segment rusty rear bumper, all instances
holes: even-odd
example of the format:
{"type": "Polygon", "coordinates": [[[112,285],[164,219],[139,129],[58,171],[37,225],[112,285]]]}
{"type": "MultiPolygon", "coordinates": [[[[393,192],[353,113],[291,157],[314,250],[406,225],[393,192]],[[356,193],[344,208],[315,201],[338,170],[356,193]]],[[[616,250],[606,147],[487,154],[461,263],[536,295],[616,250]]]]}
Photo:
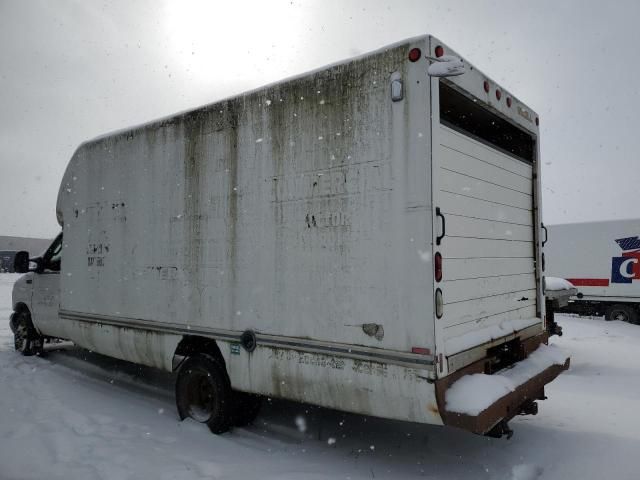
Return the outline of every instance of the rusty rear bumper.
{"type": "Polygon", "coordinates": [[[544,387],[570,366],[570,359],[566,358],[564,365],[552,365],[519,386],[512,392],[500,398],[477,415],[470,415],[446,411],[446,392],[449,387],[464,375],[476,373],[483,373],[481,361],[436,382],[436,393],[440,414],[445,425],[461,428],[477,434],[487,434],[500,424],[504,424],[515,416],[522,413],[537,400],[542,400],[546,398],[544,394],[544,387]]]}

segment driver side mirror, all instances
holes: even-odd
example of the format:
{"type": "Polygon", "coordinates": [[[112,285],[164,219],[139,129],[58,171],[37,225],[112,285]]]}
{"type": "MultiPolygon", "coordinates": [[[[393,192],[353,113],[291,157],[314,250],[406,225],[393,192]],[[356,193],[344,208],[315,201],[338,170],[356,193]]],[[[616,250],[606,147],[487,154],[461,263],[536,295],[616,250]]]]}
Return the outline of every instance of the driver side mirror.
{"type": "Polygon", "coordinates": [[[27,273],[29,270],[29,260],[30,262],[29,252],[25,251],[20,251],[15,254],[14,261],[14,271],[17,273],[27,273]]]}

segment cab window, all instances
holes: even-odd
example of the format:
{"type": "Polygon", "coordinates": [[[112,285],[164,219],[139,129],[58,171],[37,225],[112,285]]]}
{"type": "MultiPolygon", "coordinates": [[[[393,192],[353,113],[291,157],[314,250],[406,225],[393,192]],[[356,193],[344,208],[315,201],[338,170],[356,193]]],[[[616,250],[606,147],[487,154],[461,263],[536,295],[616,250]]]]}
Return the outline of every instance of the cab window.
{"type": "Polygon", "coordinates": [[[61,265],[62,243],[62,233],[58,235],[45,254],[44,259],[44,269],[52,271],[60,271],[61,265]]]}

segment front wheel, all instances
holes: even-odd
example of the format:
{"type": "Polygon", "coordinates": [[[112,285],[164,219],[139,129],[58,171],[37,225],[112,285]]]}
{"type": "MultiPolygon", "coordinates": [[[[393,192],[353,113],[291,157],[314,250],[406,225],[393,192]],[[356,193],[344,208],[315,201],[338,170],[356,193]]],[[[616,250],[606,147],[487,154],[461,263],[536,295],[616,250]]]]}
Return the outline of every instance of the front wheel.
{"type": "Polygon", "coordinates": [[[218,434],[228,431],[233,421],[233,413],[231,404],[232,398],[232,390],[226,370],[215,358],[205,354],[198,354],[188,358],[180,368],[176,382],[176,403],[180,419],[191,418],[198,422],[206,424],[213,433],[218,434]]]}
{"type": "Polygon", "coordinates": [[[43,349],[43,339],[37,332],[33,326],[29,314],[25,312],[16,313],[16,315],[14,326],[15,326],[14,337],[14,349],[25,356],[30,356],[41,353],[43,349]]]}
{"type": "Polygon", "coordinates": [[[609,321],[616,320],[621,321],[625,321],[631,323],[638,323],[638,315],[635,309],[632,305],[618,304],[614,305],[607,310],[605,318],[609,321]]]}

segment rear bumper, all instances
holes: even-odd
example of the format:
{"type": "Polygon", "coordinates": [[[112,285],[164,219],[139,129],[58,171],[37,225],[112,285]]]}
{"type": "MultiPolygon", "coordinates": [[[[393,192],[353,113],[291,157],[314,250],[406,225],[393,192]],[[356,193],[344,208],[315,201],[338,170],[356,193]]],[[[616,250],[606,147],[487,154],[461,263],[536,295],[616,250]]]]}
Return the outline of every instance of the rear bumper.
{"type": "MultiPolygon", "coordinates": [[[[531,413],[531,407],[535,401],[545,399],[544,387],[570,366],[570,360],[568,357],[562,366],[555,364],[545,369],[516,388],[511,392],[501,397],[476,415],[471,415],[446,411],[446,393],[449,387],[463,376],[476,373],[483,373],[484,366],[482,362],[477,362],[447,377],[436,381],[436,394],[440,413],[444,424],[463,429],[478,434],[487,434],[500,424],[504,424],[515,416],[522,413],[531,413]]],[[[527,353],[532,353],[540,344],[546,340],[546,335],[540,335],[529,342],[527,353]]]]}

